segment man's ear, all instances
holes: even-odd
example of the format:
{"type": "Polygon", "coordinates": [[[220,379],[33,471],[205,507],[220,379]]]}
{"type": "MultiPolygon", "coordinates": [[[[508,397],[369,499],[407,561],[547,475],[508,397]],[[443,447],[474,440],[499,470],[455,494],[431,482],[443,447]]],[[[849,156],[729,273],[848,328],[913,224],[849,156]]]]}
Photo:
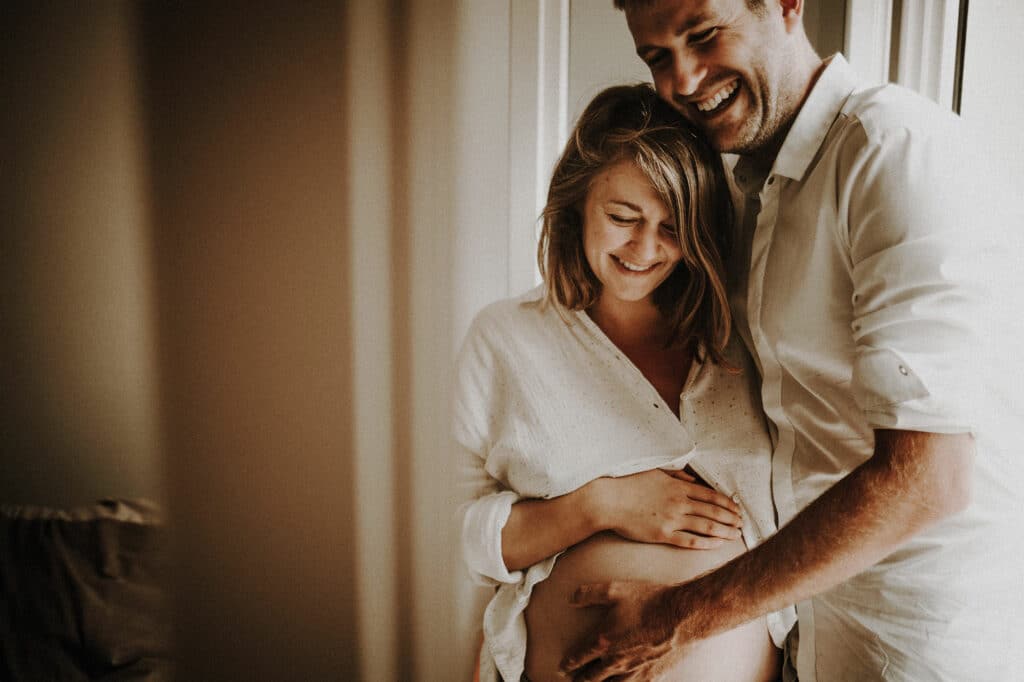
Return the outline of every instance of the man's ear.
{"type": "Polygon", "coordinates": [[[782,16],[788,31],[792,30],[800,25],[804,8],[804,4],[803,0],[778,0],[782,12],[782,16]]]}

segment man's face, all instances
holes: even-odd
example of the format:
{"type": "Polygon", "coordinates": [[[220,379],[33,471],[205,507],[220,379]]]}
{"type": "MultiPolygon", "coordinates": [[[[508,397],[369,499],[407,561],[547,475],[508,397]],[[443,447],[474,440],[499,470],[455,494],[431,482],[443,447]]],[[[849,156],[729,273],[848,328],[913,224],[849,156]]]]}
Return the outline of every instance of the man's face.
{"type": "Polygon", "coordinates": [[[626,19],[640,57],[649,65],[658,94],[706,133],[717,151],[745,154],[755,154],[774,147],[780,140],[799,107],[802,89],[791,74],[793,14],[785,20],[781,6],[793,4],[767,0],[761,13],[750,10],[745,0],[658,0],[648,5],[626,9],[626,19]]]}

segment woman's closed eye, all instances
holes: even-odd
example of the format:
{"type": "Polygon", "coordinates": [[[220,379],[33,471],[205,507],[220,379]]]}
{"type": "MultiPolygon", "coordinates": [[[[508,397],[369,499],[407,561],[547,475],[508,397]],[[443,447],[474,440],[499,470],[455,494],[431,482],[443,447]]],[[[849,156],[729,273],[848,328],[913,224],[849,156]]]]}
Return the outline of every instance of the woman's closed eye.
{"type": "Polygon", "coordinates": [[[632,226],[638,223],[639,219],[638,217],[624,216],[618,214],[608,213],[608,217],[613,223],[624,226],[632,226]]]}

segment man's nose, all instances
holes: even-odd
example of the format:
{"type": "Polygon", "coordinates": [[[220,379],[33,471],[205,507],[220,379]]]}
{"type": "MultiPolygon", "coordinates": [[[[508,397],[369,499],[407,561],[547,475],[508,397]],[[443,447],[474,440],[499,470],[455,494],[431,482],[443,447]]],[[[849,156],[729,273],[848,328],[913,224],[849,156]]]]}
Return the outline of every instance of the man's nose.
{"type": "Polygon", "coordinates": [[[674,77],[674,95],[688,97],[696,93],[702,81],[707,74],[707,69],[703,62],[691,51],[687,50],[677,55],[675,62],[674,77]]]}

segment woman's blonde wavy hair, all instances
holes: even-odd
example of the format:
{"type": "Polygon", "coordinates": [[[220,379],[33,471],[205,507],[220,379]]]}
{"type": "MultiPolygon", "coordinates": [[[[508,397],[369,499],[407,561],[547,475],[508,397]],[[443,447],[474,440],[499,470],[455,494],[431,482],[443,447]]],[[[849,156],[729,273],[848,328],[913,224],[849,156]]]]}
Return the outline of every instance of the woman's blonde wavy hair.
{"type": "Polygon", "coordinates": [[[694,342],[713,362],[725,364],[723,354],[731,332],[724,264],[728,261],[733,232],[733,212],[721,158],[681,115],[658,98],[650,84],[612,86],[597,95],[582,114],[554,171],[542,217],[543,224],[538,249],[538,264],[546,286],[544,301],[562,311],[587,309],[597,301],[602,286],[588,265],[583,246],[583,205],[595,176],[610,165],[629,158],[645,175],[673,216],[683,257],[672,273],[654,292],[653,301],[670,322],[670,342],[694,342]]]}

